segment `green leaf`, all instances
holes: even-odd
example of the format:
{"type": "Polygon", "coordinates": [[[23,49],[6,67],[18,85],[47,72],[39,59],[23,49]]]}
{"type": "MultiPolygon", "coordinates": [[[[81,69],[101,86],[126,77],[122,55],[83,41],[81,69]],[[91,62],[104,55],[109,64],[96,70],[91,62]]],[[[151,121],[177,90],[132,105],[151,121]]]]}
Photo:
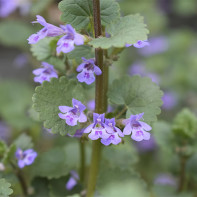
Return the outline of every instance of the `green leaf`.
{"type": "Polygon", "coordinates": [[[31,127],[34,123],[27,113],[29,107],[30,108],[32,104],[32,99],[31,99],[33,92],[32,88],[30,86],[23,82],[18,81],[14,81],[10,80],[12,81],[1,81],[0,84],[0,114],[1,116],[8,124],[17,129],[25,129],[31,127]]]}
{"type": "MultiPolygon", "coordinates": [[[[64,0],[59,3],[59,8],[62,13],[61,19],[64,22],[71,25],[78,30],[82,29],[87,27],[89,23],[93,23],[93,5],[92,0],[64,0]]],[[[120,15],[119,11],[119,7],[118,3],[113,0],[102,0],[100,1],[101,15],[101,21],[102,25],[106,26],[107,25],[118,19],[120,15]]]]}
{"type": "Polygon", "coordinates": [[[31,47],[31,51],[33,55],[34,56],[38,59],[36,60],[42,61],[48,58],[52,55],[52,50],[50,46],[51,41],[55,38],[51,38],[47,37],[34,44],[32,44],[31,47]]]}
{"type": "Polygon", "coordinates": [[[180,137],[182,136],[183,139],[188,138],[194,138],[197,132],[197,119],[196,115],[192,113],[189,109],[183,109],[176,117],[173,124],[173,132],[180,137]]]}
{"type": "Polygon", "coordinates": [[[67,163],[66,154],[63,148],[56,147],[58,148],[54,148],[44,153],[40,154],[39,155],[37,159],[35,160],[34,164],[31,169],[31,172],[33,176],[43,177],[47,177],[48,179],[57,178],[68,174],[69,173],[69,169],[67,167],[67,163]]]}
{"type": "Polygon", "coordinates": [[[122,78],[114,80],[110,87],[108,94],[109,100],[113,103],[119,105],[124,105],[128,108],[126,117],[127,116],[128,117],[132,114],[136,114],[144,112],[144,116],[143,117],[145,121],[149,123],[149,122],[157,120],[156,119],[156,114],[157,116],[160,112],[160,108],[158,108],[162,105],[161,96],[162,98],[162,93],[157,85],[150,80],[152,79],[145,77],[143,78],[139,76],[135,76],[131,77],[127,76],[122,77],[122,78]]]}
{"type": "Polygon", "coordinates": [[[29,149],[33,147],[32,138],[26,134],[25,133],[21,134],[13,143],[17,146],[15,147],[20,148],[23,150],[29,149]]]}
{"type": "Polygon", "coordinates": [[[93,58],[94,56],[94,49],[93,51],[92,47],[83,45],[81,46],[76,46],[74,50],[71,52],[67,54],[69,59],[74,59],[74,60],[78,62],[76,63],[81,63],[82,61],[82,59],[80,58],[84,57],[88,59],[93,58]]]}
{"type": "Polygon", "coordinates": [[[50,58],[43,60],[46,62],[54,66],[55,69],[61,72],[64,72],[65,74],[65,64],[64,59],[60,59],[60,58],[53,56],[48,57],[50,58]]]}
{"type": "Polygon", "coordinates": [[[97,186],[98,190],[102,197],[116,197],[123,196],[127,197],[131,196],[142,197],[149,196],[144,182],[139,177],[139,176],[134,173],[130,171],[125,170],[121,170],[118,168],[111,170],[112,169],[109,170],[108,166],[105,165],[101,170],[99,177],[97,186]]]}
{"type": "Polygon", "coordinates": [[[27,38],[33,33],[33,28],[32,26],[28,24],[28,25],[23,22],[15,20],[7,20],[0,23],[0,42],[5,45],[8,46],[17,46],[23,47],[28,44],[27,38]]]}
{"type": "Polygon", "coordinates": [[[16,145],[15,144],[11,144],[10,146],[5,153],[2,161],[4,164],[8,164],[14,157],[16,150],[16,145]]]}
{"type": "Polygon", "coordinates": [[[11,184],[9,183],[4,179],[0,179],[0,196],[3,197],[7,197],[13,193],[13,190],[9,187],[11,187],[11,184]]]}
{"type": "Polygon", "coordinates": [[[120,20],[116,21],[117,22],[111,24],[106,28],[106,32],[107,32],[112,36],[108,38],[102,37],[94,39],[90,42],[88,43],[91,45],[95,48],[99,48],[107,49],[111,47],[116,47],[118,48],[125,47],[125,44],[134,44],[139,40],[147,40],[147,35],[149,32],[146,27],[146,26],[143,21],[143,17],[137,14],[135,15],[130,15],[120,18],[120,20]]]}
{"type": "Polygon", "coordinates": [[[44,121],[44,127],[52,130],[53,133],[59,133],[62,135],[66,135],[67,133],[74,134],[74,132],[78,129],[80,124],[76,126],[68,126],[65,122],[65,120],[60,119],[58,115],[60,112],[58,107],[63,105],[64,106],[72,106],[72,98],[79,100],[83,103],[84,103],[85,97],[85,93],[83,87],[75,80],[69,80],[65,77],[62,77],[58,79],[56,78],[52,78],[51,82],[47,82],[45,81],[42,85],[42,86],[37,87],[35,91],[36,92],[33,96],[33,101],[34,105],[33,106],[38,113],[41,120],[44,121]]]}
{"type": "Polygon", "coordinates": [[[1,141],[0,139],[0,159],[3,158],[4,155],[7,150],[8,147],[7,146],[4,141],[1,141]]]}
{"type": "Polygon", "coordinates": [[[133,165],[138,161],[137,156],[135,152],[135,150],[131,143],[124,143],[126,144],[121,144],[117,146],[112,146],[106,147],[103,151],[103,160],[106,162],[108,162],[108,165],[112,168],[114,168],[118,166],[121,170],[130,169],[132,168],[132,164],[133,165]]]}

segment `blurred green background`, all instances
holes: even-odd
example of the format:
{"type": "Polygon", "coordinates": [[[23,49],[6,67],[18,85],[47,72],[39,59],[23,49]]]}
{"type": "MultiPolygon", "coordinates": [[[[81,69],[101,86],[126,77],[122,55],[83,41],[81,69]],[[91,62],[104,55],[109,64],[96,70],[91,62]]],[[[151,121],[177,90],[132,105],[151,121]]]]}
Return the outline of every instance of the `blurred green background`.
{"type": "MultiPolygon", "coordinates": [[[[154,191],[154,196],[168,197],[176,196],[173,192],[177,190],[179,179],[179,175],[181,168],[179,164],[180,148],[185,146],[176,139],[172,133],[173,121],[177,114],[184,108],[189,108],[195,115],[197,112],[197,0],[119,0],[122,15],[133,14],[139,13],[143,16],[150,32],[148,40],[151,45],[140,49],[130,47],[126,49],[119,55],[119,59],[113,63],[110,73],[110,82],[121,75],[125,74],[147,76],[160,86],[164,93],[162,111],[157,121],[153,126],[153,134],[150,142],[134,143],[132,147],[128,148],[128,153],[133,156],[126,161],[127,155],[125,158],[125,162],[130,162],[140,174],[147,184],[150,190],[154,191]]],[[[37,14],[46,18],[48,22],[58,25],[61,23],[60,18],[61,14],[57,6],[59,1],[51,0],[23,0],[14,11],[5,17],[0,17],[0,139],[5,140],[9,144],[22,133],[32,136],[37,149],[41,152],[48,149],[53,146],[64,144],[68,139],[64,137],[54,136],[44,129],[41,122],[39,122],[36,112],[31,108],[32,104],[32,96],[36,85],[33,81],[33,77],[32,70],[41,64],[31,54],[27,39],[31,34],[36,32],[40,29],[40,25],[32,25],[31,21],[35,20],[37,14]],[[26,8],[26,12],[20,11],[26,8]]],[[[187,182],[182,196],[193,196],[197,195],[197,158],[196,143],[192,142],[191,146],[186,145],[188,157],[185,169],[186,171],[187,182]]],[[[187,115],[181,122],[184,126],[188,124],[187,115]]],[[[18,185],[16,179],[14,184],[18,185]]]]}

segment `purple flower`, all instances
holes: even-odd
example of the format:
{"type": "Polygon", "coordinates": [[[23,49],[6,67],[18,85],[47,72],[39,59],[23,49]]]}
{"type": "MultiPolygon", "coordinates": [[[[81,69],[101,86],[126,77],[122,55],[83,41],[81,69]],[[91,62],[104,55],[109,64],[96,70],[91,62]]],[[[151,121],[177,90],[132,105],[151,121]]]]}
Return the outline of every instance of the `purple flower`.
{"type": "Polygon", "coordinates": [[[93,113],[93,123],[88,126],[84,131],[84,133],[91,133],[87,136],[91,139],[94,140],[100,139],[98,138],[106,139],[110,137],[110,134],[108,133],[112,133],[114,132],[113,129],[104,123],[105,115],[106,114],[101,114],[93,113]]]}
{"type": "Polygon", "coordinates": [[[124,137],[124,135],[120,129],[116,127],[115,126],[115,118],[111,118],[113,119],[105,119],[105,124],[109,126],[112,130],[112,132],[108,130],[107,131],[108,135],[109,134],[111,135],[106,139],[101,139],[101,143],[105,145],[106,146],[110,145],[111,144],[117,145],[118,144],[121,142],[121,138],[119,137],[124,137]]]}
{"type": "Polygon", "coordinates": [[[0,17],[6,17],[16,10],[18,6],[17,3],[17,1],[15,0],[0,0],[0,17]]]}
{"type": "MultiPolygon", "coordinates": [[[[93,111],[95,110],[95,100],[93,99],[94,100],[89,100],[87,103],[87,108],[88,110],[93,111]]],[[[107,113],[108,112],[109,113],[113,111],[113,107],[110,105],[108,105],[107,113]]]]}
{"type": "Polygon", "coordinates": [[[154,183],[154,184],[163,185],[168,185],[176,187],[177,185],[177,183],[174,177],[168,174],[160,174],[155,178],[154,183]]]}
{"type": "Polygon", "coordinates": [[[34,77],[34,81],[39,83],[42,84],[44,80],[45,81],[50,81],[51,78],[58,78],[57,72],[56,71],[53,66],[54,65],[51,65],[45,62],[42,62],[42,66],[45,68],[40,68],[33,70],[33,74],[37,76],[34,77]]]}
{"type": "Polygon", "coordinates": [[[94,82],[95,80],[94,72],[97,75],[101,75],[102,73],[101,69],[97,66],[96,67],[94,59],[86,59],[82,57],[83,63],[81,64],[77,67],[77,71],[80,72],[82,72],[77,75],[77,78],[79,82],[84,82],[89,85],[90,84],[94,82]]]}
{"type": "Polygon", "coordinates": [[[40,23],[43,27],[44,25],[44,28],[40,30],[40,31],[35,34],[33,34],[28,38],[29,44],[34,44],[38,42],[40,40],[46,37],[46,36],[51,37],[59,36],[60,35],[64,34],[64,30],[58,27],[48,23],[46,21],[42,16],[38,15],[37,16],[37,21],[33,21],[32,23],[40,23]]]}
{"type": "Polygon", "coordinates": [[[76,171],[73,170],[71,171],[70,172],[71,175],[67,183],[66,184],[66,188],[67,190],[71,190],[76,186],[78,181],[79,181],[79,177],[76,171]]]}
{"type": "Polygon", "coordinates": [[[140,121],[139,120],[143,117],[144,113],[142,113],[135,115],[131,115],[129,119],[124,120],[123,123],[124,124],[126,125],[123,131],[123,134],[126,135],[130,135],[132,131],[132,133],[131,138],[136,141],[149,140],[150,138],[150,133],[146,132],[146,131],[150,131],[152,129],[147,123],[140,121]]]}
{"type": "Polygon", "coordinates": [[[162,108],[166,110],[171,110],[174,106],[175,108],[176,103],[177,105],[177,100],[176,95],[172,92],[164,92],[164,94],[162,98],[163,102],[162,108]]]}
{"type": "MultiPolygon", "coordinates": [[[[133,44],[134,47],[137,48],[142,48],[146,46],[149,46],[150,45],[148,41],[147,40],[145,41],[139,40],[137,43],[133,44]]],[[[129,47],[132,46],[132,44],[126,44],[125,47],[129,47]]]]}
{"type": "Polygon", "coordinates": [[[73,98],[72,101],[73,107],[65,106],[59,106],[59,110],[63,113],[60,113],[58,114],[61,119],[65,119],[66,120],[66,124],[71,125],[69,126],[73,126],[77,125],[77,121],[81,122],[85,122],[87,121],[87,117],[86,116],[83,112],[86,108],[85,105],[84,105],[79,101],[73,98]]]}
{"type": "Polygon", "coordinates": [[[167,38],[164,36],[157,36],[159,37],[150,38],[149,41],[150,45],[149,46],[139,50],[138,52],[142,55],[145,56],[150,56],[156,54],[162,53],[168,50],[169,46],[169,44],[167,38]]]}
{"type": "Polygon", "coordinates": [[[34,161],[37,156],[37,153],[32,149],[28,149],[24,151],[19,148],[18,148],[15,154],[16,157],[18,161],[18,164],[19,168],[23,168],[27,165],[31,165],[34,161]]]}
{"type": "Polygon", "coordinates": [[[67,53],[72,52],[70,51],[74,50],[74,44],[77,45],[83,45],[84,43],[84,37],[80,34],[76,33],[75,29],[69,24],[65,25],[67,26],[61,25],[61,27],[62,29],[66,35],[59,39],[58,43],[57,41],[58,48],[57,46],[56,50],[59,55],[60,52],[67,53]]]}

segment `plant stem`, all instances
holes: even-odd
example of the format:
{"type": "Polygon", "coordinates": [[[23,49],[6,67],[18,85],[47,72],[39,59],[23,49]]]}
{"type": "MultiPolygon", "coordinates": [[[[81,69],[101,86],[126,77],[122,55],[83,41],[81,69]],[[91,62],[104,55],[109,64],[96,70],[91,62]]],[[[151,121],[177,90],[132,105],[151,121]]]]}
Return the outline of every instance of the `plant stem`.
{"type": "Polygon", "coordinates": [[[125,106],[116,116],[115,118],[117,119],[127,111],[127,107],[125,106]]]}
{"type": "Polygon", "coordinates": [[[81,162],[80,171],[80,180],[83,184],[84,183],[85,173],[85,142],[81,141],[80,142],[80,155],[81,159],[80,157],[81,162]]]}
{"type": "Polygon", "coordinates": [[[22,173],[22,171],[15,166],[15,163],[14,165],[11,161],[10,163],[11,165],[15,173],[15,174],[17,177],[20,183],[22,191],[23,191],[23,196],[25,196],[26,197],[28,193],[27,185],[22,173]]]}
{"type": "Polygon", "coordinates": [[[179,181],[178,192],[180,192],[184,189],[185,183],[185,177],[186,179],[185,174],[185,172],[186,158],[182,156],[180,158],[180,176],[179,181]]]}
{"type": "MultiPolygon", "coordinates": [[[[95,100],[95,112],[101,114],[105,112],[107,108],[107,100],[108,80],[108,66],[103,65],[103,50],[99,48],[97,48],[96,50],[95,48],[95,53],[96,65],[101,69],[102,73],[100,76],[96,76],[95,100]]],[[[87,197],[91,197],[94,195],[95,191],[97,178],[99,170],[99,165],[101,157],[101,148],[102,148],[101,144],[99,140],[95,141],[93,141],[92,148],[92,155],[90,168],[89,172],[89,176],[87,190],[87,197]]],[[[93,0],[93,10],[95,38],[96,38],[102,35],[101,23],[100,14],[100,0],[93,0]]]]}

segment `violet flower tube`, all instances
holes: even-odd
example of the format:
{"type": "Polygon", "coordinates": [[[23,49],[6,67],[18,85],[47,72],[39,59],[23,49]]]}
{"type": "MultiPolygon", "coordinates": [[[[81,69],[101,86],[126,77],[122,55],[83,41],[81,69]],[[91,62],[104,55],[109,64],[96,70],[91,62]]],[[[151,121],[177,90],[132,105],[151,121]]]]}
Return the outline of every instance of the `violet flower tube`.
{"type": "Polygon", "coordinates": [[[64,34],[64,30],[63,29],[51,24],[46,22],[46,21],[42,16],[38,15],[37,16],[37,21],[33,21],[32,23],[40,23],[43,27],[44,25],[43,29],[42,29],[38,32],[36,34],[32,34],[28,39],[28,43],[30,44],[34,44],[38,42],[40,40],[46,37],[46,36],[51,37],[59,36],[60,35],[64,34]]]}
{"type": "Polygon", "coordinates": [[[146,123],[139,120],[143,117],[144,113],[141,113],[136,115],[131,115],[129,119],[123,120],[123,124],[125,124],[126,125],[123,131],[123,134],[126,135],[130,135],[132,132],[131,138],[136,141],[149,140],[150,138],[150,133],[149,133],[145,131],[150,131],[152,128],[146,123]]]}
{"type": "Polygon", "coordinates": [[[18,148],[15,154],[16,157],[18,161],[18,164],[19,168],[23,168],[28,165],[31,165],[34,161],[37,156],[37,153],[32,149],[28,149],[24,151],[22,149],[18,148]]]}
{"type": "Polygon", "coordinates": [[[57,72],[54,68],[53,65],[51,65],[46,62],[42,62],[42,64],[43,68],[39,68],[34,70],[33,71],[34,76],[35,74],[34,81],[39,83],[41,84],[45,81],[50,81],[51,78],[58,78],[58,76],[57,72]]]}
{"type": "Polygon", "coordinates": [[[66,124],[71,125],[69,126],[73,126],[77,125],[77,122],[85,122],[87,121],[87,117],[86,116],[83,112],[86,108],[85,105],[84,105],[79,101],[73,98],[72,101],[73,107],[65,106],[59,106],[59,110],[63,113],[60,113],[58,114],[61,119],[65,119],[66,124]]]}
{"type": "Polygon", "coordinates": [[[101,75],[102,73],[101,69],[97,66],[95,64],[95,60],[93,59],[86,59],[82,57],[83,63],[81,64],[77,67],[77,71],[80,72],[82,72],[77,75],[77,78],[79,82],[84,82],[89,85],[95,81],[95,77],[94,74],[97,75],[101,75]]]}

